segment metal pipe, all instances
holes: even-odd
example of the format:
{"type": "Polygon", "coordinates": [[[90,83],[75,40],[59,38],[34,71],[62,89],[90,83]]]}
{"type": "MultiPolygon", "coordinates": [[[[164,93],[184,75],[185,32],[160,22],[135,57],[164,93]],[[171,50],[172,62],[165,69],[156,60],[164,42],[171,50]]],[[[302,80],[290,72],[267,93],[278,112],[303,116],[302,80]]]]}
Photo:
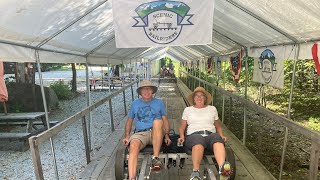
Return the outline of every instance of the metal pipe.
{"type": "Polygon", "coordinates": [[[125,89],[123,92],[123,99],[124,105],[125,115],[127,115],[127,111],[126,102],[125,89]]]}
{"type": "MultiPolygon", "coordinates": [[[[295,49],[295,52],[294,63],[292,77],[290,93],[289,98],[289,102],[287,114],[289,120],[291,116],[291,109],[292,101],[294,86],[295,76],[297,60],[298,60],[300,48],[300,45],[297,45],[295,49]]],[[[280,170],[279,176],[279,180],[283,179],[282,178],[283,169],[284,163],[284,159],[285,157],[288,140],[288,127],[285,127],[285,134],[283,148],[281,159],[280,170]]]]}
{"type": "MultiPolygon", "coordinates": [[[[86,59],[86,87],[86,96],[87,106],[91,106],[91,93],[89,85],[89,70],[87,58],[86,59]]],[[[88,125],[88,137],[89,149],[92,150],[91,141],[92,134],[91,130],[92,120],[92,112],[90,111],[88,115],[89,122],[88,125]]]]}
{"type": "Polygon", "coordinates": [[[25,44],[24,44],[13,42],[2,40],[0,40],[0,44],[5,44],[21,47],[28,48],[34,50],[39,50],[43,51],[56,53],[68,55],[73,55],[75,56],[84,57],[84,55],[80,54],[66,52],[57,50],[53,50],[44,48],[36,47],[25,44]]]}
{"type": "MultiPolygon", "coordinates": [[[[45,111],[45,115],[47,127],[48,129],[50,128],[50,124],[48,114],[48,112],[46,98],[43,84],[42,71],[41,73],[40,61],[39,54],[37,50],[35,52],[35,56],[37,64],[38,72],[39,76],[40,86],[43,102],[44,109],[45,111]]],[[[55,152],[53,141],[51,137],[50,138],[50,142],[52,155],[53,157],[53,161],[55,172],[56,179],[59,180],[59,177],[57,165],[56,161],[55,152]]]]}
{"type": "Polygon", "coordinates": [[[113,114],[112,105],[112,101],[110,98],[109,102],[109,106],[110,116],[110,123],[112,132],[114,132],[115,128],[114,127],[114,121],[113,114]]]}
{"type": "Polygon", "coordinates": [[[84,115],[82,118],[82,127],[84,140],[85,150],[87,164],[89,164],[91,160],[90,159],[90,149],[88,139],[88,135],[87,130],[86,119],[84,115]]]}
{"type": "MultiPolygon", "coordinates": [[[[225,117],[225,95],[223,92],[222,99],[223,97],[222,108],[222,123],[224,123],[225,117]]],[[[222,66],[222,61],[221,63],[221,68],[223,72],[223,80],[222,78],[223,82],[223,88],[225,91],[225,68],[226,67],[222,66]]],[[[223,64],[225,64],[224,62],[223,64]]]]}
{"type": "MultiPolygon", "coordinates": [[[[248,50],[249,49],[245,48],[245,54],[246,58],[245,67],[245,98],[247,101],[247,97],[248,81],[248,50]]],[[[243,142],[242,142],[244,146],[246,143],[247,127],[247,112],[246,107],[247,106],[243,105],[244,112],[243,116],[244,114],[244,119],[243,136],[243,142]]],[[[242,54],[241,51],[240,53],[242,54]]],[[[242,56],[241,57],[242,59],[242,56]]]]}

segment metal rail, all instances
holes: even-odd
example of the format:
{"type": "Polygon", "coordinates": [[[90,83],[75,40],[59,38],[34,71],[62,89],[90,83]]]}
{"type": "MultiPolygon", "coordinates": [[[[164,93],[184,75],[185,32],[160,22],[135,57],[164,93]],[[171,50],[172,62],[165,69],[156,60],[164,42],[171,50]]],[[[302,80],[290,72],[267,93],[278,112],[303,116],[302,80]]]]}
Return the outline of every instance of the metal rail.
{"type": "Polygon", "coordinates": [[[318,167],[320,150],[320,134],[319,132],[308,129],[293,121],[285,117],[279,115],[269,110],[250,101],[243,97],[238,96],[233,94],[232,93],[203,80],[195,76],[194,76],[182,71],[181,73],[182,73],[189,77],[193,78],[193,80],[196,80],[211,87],[213,89],[224,95],[229,96],[231,100],[235,100],[240,102],[243,106],[247,108],[258,112],[276,121],[281,124],[287,129],[287,128],[297,133],[302,135],[311,140],[312,144],[311,145],[310,160],[309,179],[312,180],[316,180],[317,178],[318,167]]]}
{"type": "MultiPolygon", "coordinates": [[[[128,89],[133,90],[132,86],[139,81],[137,80],[119,90],[103,99],[87,107],[81,111],[59,123],[55,126],[35,136],[30,137],[29,139],[29,143],[36,177],[37,180],[42,180],[44,179],[43,172],[40,155],[39,150],[39,146],[43,143],[50,139],[54,136],[58,134],[65,129],[77,121],[80,120],[82,121],[85,149],[85,154],[87,162],[88,164],[91,160],[90,159],[90,151],[88,141],[88,136],[86,123],[86,119],[85,117],[90,114],[89,113],[97,108],[107,102],[111,103],[112,98],[116,97],[119,94],[123,92],[128,89]]],[[[109,107],[111,114],[111,119],[112,131],[114,131],[112,111],[112,106],[109,106],[109,107]]],[[[133,92],[130,93],[133,94],[133,92]]]]}

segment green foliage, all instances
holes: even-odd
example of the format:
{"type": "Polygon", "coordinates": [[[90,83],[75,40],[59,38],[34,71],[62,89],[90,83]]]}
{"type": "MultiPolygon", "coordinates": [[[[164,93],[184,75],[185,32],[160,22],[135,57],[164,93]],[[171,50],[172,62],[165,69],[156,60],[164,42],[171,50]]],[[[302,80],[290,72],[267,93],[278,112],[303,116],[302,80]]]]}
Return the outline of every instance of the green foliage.
{"type": "Polygon", "coordinates": [[[64,84],[64,81],[59,81],[52,83],[50,86],[50,88],[54,90],[58,98],[58,99],[63,100],[70,99],[72,98],[72,94],[71,89],[69,85],[64,84]]]}
{"type": "Polygon", "coordinates": [[[306,126],[310,128],[311,129],[318,131],[320,131],[320,119],[318,118],[310,117],[308,121],[306,126]]]}

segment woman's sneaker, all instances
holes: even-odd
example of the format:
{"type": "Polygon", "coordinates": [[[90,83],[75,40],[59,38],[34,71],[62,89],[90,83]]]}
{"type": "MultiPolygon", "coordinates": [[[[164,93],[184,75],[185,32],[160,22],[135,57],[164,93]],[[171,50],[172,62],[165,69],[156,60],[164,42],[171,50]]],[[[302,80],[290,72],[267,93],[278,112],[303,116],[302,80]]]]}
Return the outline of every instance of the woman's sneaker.
{"type": "Polygon", "coordinates": [[[201,180],[199,171],[192,171],[190,178],[190,180],[201,180]]]}
{"type": "Polygon", "coordinates": [[[163,164],[159,158],[158,157],[154,157],[153,159],[152,157],[152,163],[151,161],[152,165],[152,169],[156,171],[162,170],[161,169],[163,165],[163,164]]]}
{"type": "Polygon", "coordinates": [[[223,165],[219,168],[219,171],[220,179],[224,179],[222,178],[223,176],[225,180],[226,178],[227,179],[231,176],[232,172],[231,164],[229,162],[225,161],[223,165]]]}

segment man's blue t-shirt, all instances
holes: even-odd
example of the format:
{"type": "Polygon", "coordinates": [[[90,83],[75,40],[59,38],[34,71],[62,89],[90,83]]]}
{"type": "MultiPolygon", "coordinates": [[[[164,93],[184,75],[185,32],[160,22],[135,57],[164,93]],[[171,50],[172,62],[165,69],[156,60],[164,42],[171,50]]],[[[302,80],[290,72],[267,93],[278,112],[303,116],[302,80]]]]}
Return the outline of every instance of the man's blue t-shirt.
{"type": "Polygon", "coordinates": [[[141,98],[134,101],[133,102],[131,106],[130,113],[129,111],[128,117],[135,120],[136,122],[135,126],[136,130],[137,131],[142,130],[153,127],[153,122],[156,118],[162,120],[162,116],[166,115],[166,112],[165,107],[163,103],[160,99],[154,98],[153,97],[151,101],[146,102],[141,99],[141,98]]]}

